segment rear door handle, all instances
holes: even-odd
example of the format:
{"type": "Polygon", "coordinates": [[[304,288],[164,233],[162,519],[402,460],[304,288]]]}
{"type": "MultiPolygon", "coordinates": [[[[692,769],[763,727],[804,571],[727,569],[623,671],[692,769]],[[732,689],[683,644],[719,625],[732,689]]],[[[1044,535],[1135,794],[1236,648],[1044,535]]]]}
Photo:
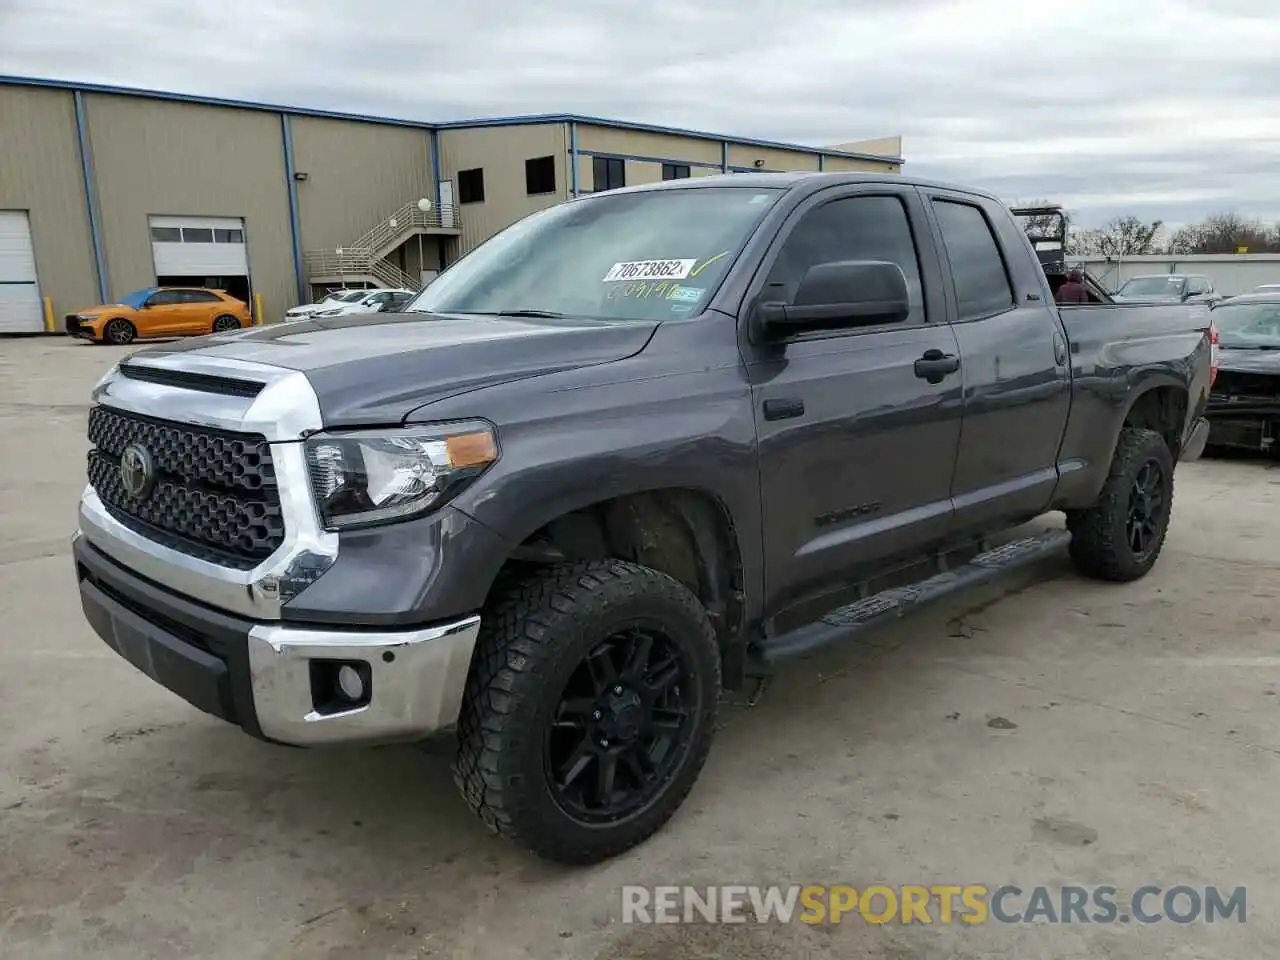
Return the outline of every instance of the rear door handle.
{"type": "Polygon", "coordinates": [[[916,376],[933,384],[939,383],[947,376],[958,371],[960,367],[960,358],[953,354],[944,354],[940,349],[929,349],[914,364],[914,371],[916,376]]]}

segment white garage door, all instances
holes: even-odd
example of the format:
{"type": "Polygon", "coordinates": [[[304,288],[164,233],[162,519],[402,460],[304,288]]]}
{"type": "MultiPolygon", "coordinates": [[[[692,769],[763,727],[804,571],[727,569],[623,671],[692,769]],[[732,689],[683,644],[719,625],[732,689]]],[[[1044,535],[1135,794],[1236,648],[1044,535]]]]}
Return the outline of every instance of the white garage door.
{"type": "Polygon", "coordinates": [[[152,216],[150,222],[156,277],[245,276],[249,275],[243,220],[238,218],[211,218],[152,216]]]}
{"type": "Polygon", "coordinates": [[[38,285],[28,217],[25,211],[0,211],[0,333],[39,332],[44,329],[42,303],[38,285]]]}

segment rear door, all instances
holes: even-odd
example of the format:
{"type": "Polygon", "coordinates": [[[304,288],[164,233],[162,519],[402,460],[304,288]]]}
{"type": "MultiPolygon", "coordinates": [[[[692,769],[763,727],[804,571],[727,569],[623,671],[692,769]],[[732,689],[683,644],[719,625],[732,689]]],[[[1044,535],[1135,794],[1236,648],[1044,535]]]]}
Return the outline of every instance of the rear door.
{"type": "Polygon", "coordinates": [[[772,613],[813,596],[843,579],[857,581],[892,557],[915,554],[944,538],[951,522],[950,487],[960,435],[962,403],[959,375],[944,375],[931,382],[916,365],[925,355],[956,358],[959,350],[946,313],[939,266],[921,200],[915,189],[878,183],[824,190],[800,204],[778,234],[745,302],[747,318],[755,302],[791,301],[806,271],[817,264],[848,260],[888,260],[901,266],[910,291],[911,311],[905,322],[801,335],[784,344],[753,344],[744,330],[740,338],[756,412],[765,534],[766,608],[772,613]]]}
{"type": "Polygon", "coordinates": [[[952,490],[957,534],[979,531],[1038,514],[1048,507],[1058,480],[1058,455],[1070,405],[1069,349],[1055,305],[1049,300],[1041,269],[1011,217],[994,201],[970,195],[923,189],[940,247],[948,265],[949,302],[962,362],[964,421],[952,490]]]}
{"type": "Polygon", "coordinates": [[[212,292],[203,290],[184,290],[182,294],[182,330],[186,333],[196,334],[211,333],[214,317],[223,312],[230,312],[225,309],[228,305],[212,292]]]}

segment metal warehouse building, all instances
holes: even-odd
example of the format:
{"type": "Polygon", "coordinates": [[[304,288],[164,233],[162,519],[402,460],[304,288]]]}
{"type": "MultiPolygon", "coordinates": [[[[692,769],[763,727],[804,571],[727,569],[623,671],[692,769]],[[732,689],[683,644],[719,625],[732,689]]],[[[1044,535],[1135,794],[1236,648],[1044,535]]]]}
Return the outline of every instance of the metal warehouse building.
{"type": "Polygon", "coordinates": [[[262,319],[272,321],[291,305],[312,299],[320,289],[343,285],[417,286],[451,261],[523,215],[585,193],[672,178],[764,170],[900,171],[901,140],[897,137],[819,148],[569,115],[546,115],[432,124],[76,83],[0,77],[0,332],[44,331],[62,314],[156,284],[215,286],[262,307],[262,319]]]}

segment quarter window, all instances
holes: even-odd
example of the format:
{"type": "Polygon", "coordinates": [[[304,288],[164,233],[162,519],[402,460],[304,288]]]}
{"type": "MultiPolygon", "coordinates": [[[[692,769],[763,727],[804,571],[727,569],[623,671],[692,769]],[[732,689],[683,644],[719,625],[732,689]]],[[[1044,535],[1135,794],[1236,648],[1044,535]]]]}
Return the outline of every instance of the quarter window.
{"type": "Polygon", "coordinates": [[[936,199],[933,204],[946,249],[957,300],[958,320],[966,320],[980,318],[1004,312],[1014,306],[1014,294],[1006,268],[993,232],[981,209],[971,204],[936,199]]]}
{"type": "Polygon", "coordinates": [[[181,291],[181,301],[187,303],[202,303],[221,302],[220,298],[211,292],[195,290],[181,291]]]}
{"type": "Polygon", "coordinates": [[[926,321],[918,258],[906,211],[900,199],[894,196],[861,196],[831,201],[807,213],[787,238],[770,272],[762,297],[765,301],[791,303],[804,276],[812,267],[826,263],[854,260],[877,260],[895,263],[902,269],[908,288],[910,311],[906,323],[922,323],[926,321]]]}

